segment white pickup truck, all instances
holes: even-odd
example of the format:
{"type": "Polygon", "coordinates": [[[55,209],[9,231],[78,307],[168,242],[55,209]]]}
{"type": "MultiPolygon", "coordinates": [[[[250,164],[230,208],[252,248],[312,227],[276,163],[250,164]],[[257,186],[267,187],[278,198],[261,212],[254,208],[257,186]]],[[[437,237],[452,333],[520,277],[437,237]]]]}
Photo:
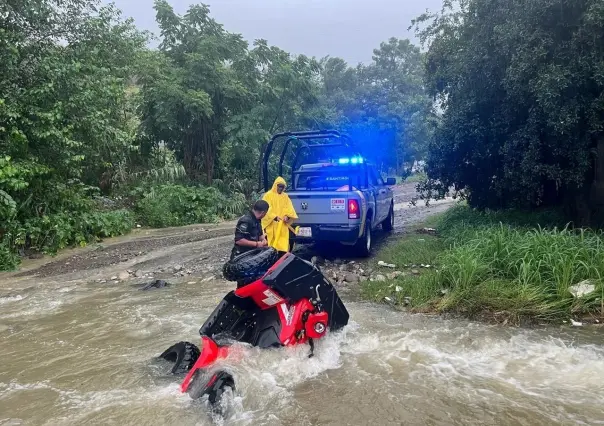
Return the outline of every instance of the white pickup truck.
{"type": "MultiPolygon", "coordinates": [[[[301,145],[289,156],[293,159],[288,176],[283,176],[289,182],[288,194],[298,215],[296,223],[299,232],[293,238],[296,243],[306,243],[328,241],[354,246],[358,255],[365,257],[370,255],[372,247],[372,233],[379,226],[388,233],[394,229],[394,209],[393,192],[391,188],[395,183],[395,179],[391,178],[384,181],[374,166],[370,163],[355,149],[351,140],[335,131],[321,132],[294,132],[275,135],[267,147],[267,151],[273,148],[271,142],[281,138],[286,138],[285,148],[280,157],[280,162],[277,166],[279,174],[283,175],[283,162],[287,156],[285,152],[292,141],[301,145]],[[322,144],[310,144],[309,140],[334,140],[338,143],[322,144]]],[[[265,151],[264,176],[268,176],[269,168],[268,157],[265,151]]],[[[264,185],[267,189],[269,180],[265,177],[264,185]]]]}

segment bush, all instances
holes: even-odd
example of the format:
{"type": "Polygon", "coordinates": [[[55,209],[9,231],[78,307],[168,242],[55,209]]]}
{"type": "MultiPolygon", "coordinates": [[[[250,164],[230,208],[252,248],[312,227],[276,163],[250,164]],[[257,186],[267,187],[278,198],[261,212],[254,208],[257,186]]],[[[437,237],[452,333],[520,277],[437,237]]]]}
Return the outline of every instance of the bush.
{"type": "Polygon", "coordinates": [[[241,213],[247,204],[243,195],[237,194],[227,196],[214,187],[199,187],[170,184],[157,186],[142,191],[142,195],[135,203],[135,210],[141,223],[154,227],[180,226],[198,223],[206,223],[215,222],[221,219],[230,219],[241,213]]]}
{"type": "MultiPolygon", "coordinates": [[[[376,299],[391,295],[399,303],[406,297],[411,297],[413,307],[444,312],[455,312],[473,316],[482,314],[497,315],[516,322],[528,318],[541,321],[557,321],[573,315],[602,314],[602,297],[604,293],[604,241],[601,233],[557,227],[560,217],[549,212],[529,215],[518,212],[482,213],[463,207],[457,207],[442,215],[437,225],[440,235],[440,246],[435,241],[425,241],[426,246],[437,250],[429,255],[429,261],[436,263],[436,268],[417,277],[407,276],[394,282],[366,284],[366,294],[376,299]],[[575,300],[568,288],[584,280],[590,280],[597,290],[588,295],[575,300]]],[[[396,259],[399,253],[422,253],[414,247],[418,238],[408,238],[390,250],[388,260],[396,259]]]]}
{"type": "Polygon", "coordinates": [[[134,225],[134,215],[125,209],[116,211],[84,213],[59,213],[31,219],[23,223],[14,222],[7,226],[2,244],[0,244],[0,270],[13,270],[19,263],[19,259],[16,253],[22,252],[26,250],[41,252],[47,254],[54,254],[59,250],[71,246],[85,246],[91,242],[97,241],[102,238],[112,237],[128,233],[134,225]]]}
{"type": "Polygon", "coordinates": [[[72,213],[60,213],[27,220],[23,225],[18,227],[14,235],[13,247],[31,249],[50,254],[53,254],[66,247],[75,245],[84,246],[101,238],[112,237],[125,234],[131,230],[134,225],[134,217],[132,213],[126,210],[74,214],[72,213]]]}

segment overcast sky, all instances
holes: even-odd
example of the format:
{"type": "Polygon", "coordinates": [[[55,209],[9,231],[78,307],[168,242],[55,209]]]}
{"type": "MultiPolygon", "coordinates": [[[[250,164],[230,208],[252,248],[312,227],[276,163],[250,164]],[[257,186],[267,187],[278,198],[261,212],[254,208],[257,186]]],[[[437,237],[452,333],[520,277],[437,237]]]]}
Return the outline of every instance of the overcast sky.
{"type": "MultiPolygon", "coordinates": [[[[321,57],[328,55],[342,57],[352,65],[371,60],[372,52],[380,43],[391,37],[415,39],[413,32],[406,31],[412,19],[427,10],[435,11],[439,10],[443,0],[206,0],[201,2],[210,5],[211,15],[229,31],[242,34],[249,42],[259,38],[267,39],[269,43],[292,53],[321,57]]],[[[112,0],[127,16],[134,18],[139,28],[150,30],[158,34],[153,7],[153,0],[112,0]]],[[[199,3],[194,0],[169,0],[177,13],[184,14],[191,3],[199,3]]],[[[102,0],[108,4],[111,0],[102,0]]]]}

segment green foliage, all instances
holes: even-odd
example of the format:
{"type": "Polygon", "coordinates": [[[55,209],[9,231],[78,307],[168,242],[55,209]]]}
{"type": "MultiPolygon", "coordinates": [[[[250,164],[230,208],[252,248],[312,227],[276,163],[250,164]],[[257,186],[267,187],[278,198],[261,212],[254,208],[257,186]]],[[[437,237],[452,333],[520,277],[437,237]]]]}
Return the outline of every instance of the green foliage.
{"type": "Polygon", "coordinates": [[[410,236],[385,252],[385,259],[400,265],[404,263],[428,263],[434,266],[418,277],[408,276],[393,282],[365,284],[364,292],[370,298],[392,297],[397,303],[403,303],[405,297],[411,297],[414,308],[461,313],[471,316],[484,315],[495,316],[501,320],[519,321],[523,319],[543,321],[559,321],[573,316],[602,315],[602,295],[604,291],[604,263],[602,259],[604,244],[603,234],[584,230],[576,231],[557,226],[560,218],[549,212],[542,212],[532,215],[520,212],[479,212],[466,207],[457,207],[441,216],[437,224],[439,237],[410,236]],[[589,280],[597,287],[593,293],[578,299],[573,298],[568,288],[584,280],[589,280]],[[427,249],[420,247],[420,239],[427,249]]]}
{"type": "MultiPolygon", "coordinates": [[[[415,23],[421,26],[419,36],[429,47],[426,59],[426,85],[443,112],[430,144],[427,168],[431,180],[421,187],[426,198],[436,195],[443,196],[450,188],[463,189],[472,206],[496,208],[559,205],[588,197],[594,177],[594,148],[604,149],[604,6],[600,0],[544,0],[503,2],[495,0],[446,0],[441,14],[424,14],[415,23]]],[[[604,151],[598,154],[598,169],[603,165],[601,158],[604,151]]],[[[599,170],[596,179],[601,179],[599,170]]]]}
{"type": "Polygon", "coordinates": [[[366,155],[386,170],[391,169],[401,172],[405,163],[411,163],[425,153],[428,137],[433,127],[432,106],[423,86],[423,55],[418,47],[405,40],[392,38],[373,51],[373,62],[366,66],[360,65],[355,68],[349,68],[344,61],[338,58],[325,58],[322,63],[323,67],[324,96],[326,104],[334,110],[338,125],[357,138],[366,155]]]}
{"type": "Polygon", "coordinates": [[[243,212],[247,203],[242,194],[232,194],[227,197],[217,189],[212,187],[194,187],[170,184],[157,186],[143,192],[142,197],[136,202],[135,209],[142,223],[155,227],[179,226],[197,223],[207,223],[214,222],[222,218],[232,218],[243,212]]]}
{"type": "Polygon", "coordinates": [[[98,241],[103,238],[119,236],[130,232],[134,224],[134,215],[126,209],[106,212],[82,213],[78,214],[58,213],[29,219],[22,223],[13,222],[8,224],[3,241],[0,245],[0,270],[10,270],[17,266],[20,261],[15,252],[35,251],[54,255],[58,250],[72,246],[79,246],[83,247],[92,242],[98,241]]]}

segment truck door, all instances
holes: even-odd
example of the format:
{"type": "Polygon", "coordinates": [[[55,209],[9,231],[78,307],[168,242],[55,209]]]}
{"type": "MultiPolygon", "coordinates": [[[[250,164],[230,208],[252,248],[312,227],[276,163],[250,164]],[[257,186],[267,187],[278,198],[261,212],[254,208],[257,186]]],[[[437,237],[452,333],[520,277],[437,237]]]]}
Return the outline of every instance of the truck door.
{"type": "Polygon", "coordinates": [[[391,191],[385,184],[383,180],[374,167],[369,168],[370,181],[376,196],[376,204],[375,223],[381,223],[388,215],[390,205],[391,191]]]}

